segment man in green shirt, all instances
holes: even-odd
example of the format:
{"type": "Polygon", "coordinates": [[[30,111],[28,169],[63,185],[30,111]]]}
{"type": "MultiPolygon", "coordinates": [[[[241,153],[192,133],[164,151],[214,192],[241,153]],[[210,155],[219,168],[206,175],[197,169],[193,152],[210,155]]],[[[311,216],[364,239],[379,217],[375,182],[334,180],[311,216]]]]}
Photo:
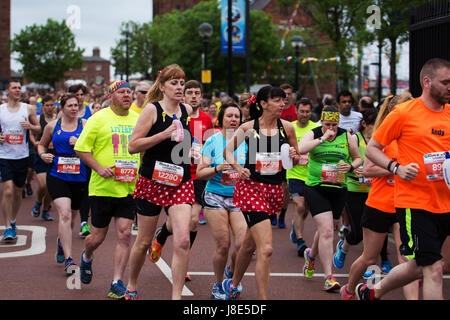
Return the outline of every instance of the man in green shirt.
{"type": "MultiPolygon", "coordinates": [[[[293,168],[286,171],[286,177],[288,182],[290,195],[295,204],[295,208],[290,236],[293,243],[297,245],[298,256],[302,256],[307,246],[303,238],[304,220],[306,218],[308,211],[303,193],[308,171],[308,164],[309,154],[301,155],[299,164],[293,168]]],[[[299,142],[306,132],[321,125],[312,121],[311,122],[312,109],[311,100],[308,98],[302,98],[297,105],[297,120],[292,122],[296,131],[297,142],[299,142]]]]}
{"type": "Polygon", "coordinates": [[[137,122],[138,116],[135,112],[128,112],[132,102],[131,86],[125,81],[115,81],[109,88],[111,107],[102,109],[89,118],[74,148],[80,159],[88,166],[93,169],[89,185],[89,194],[91,209],[91,218],[92,228],[91,233],[85,240],[85,249],[83,250],[80,269],[80,276],[82,283],[87,284],[92,281],[92,265],[93,253],[105,240],[111,220],[115,217],[115,227],[117,235],[117,241],[113,257],[114,265],[114,274],[108,297],[118,299],[124,298],[126,288],[122,281],[124,272],[128,261],[130,250],[131,227],[135,214],[135,205],[132,196],[136,182],[137,170],[139,166],[139,154],[131,155],[128,151],[128,142],[137,122]]]}

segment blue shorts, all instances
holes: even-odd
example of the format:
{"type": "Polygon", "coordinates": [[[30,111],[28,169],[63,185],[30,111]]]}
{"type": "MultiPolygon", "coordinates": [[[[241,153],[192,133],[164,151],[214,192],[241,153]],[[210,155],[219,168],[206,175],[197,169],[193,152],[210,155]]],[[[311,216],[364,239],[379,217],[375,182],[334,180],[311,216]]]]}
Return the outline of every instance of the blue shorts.
{"type": "Polygon", "coordinates": [[[305,181],[297,179],[288,179],[289,191],[291,198],[298,197],[296,196],[304,197],[305,183],[305,181]]]}

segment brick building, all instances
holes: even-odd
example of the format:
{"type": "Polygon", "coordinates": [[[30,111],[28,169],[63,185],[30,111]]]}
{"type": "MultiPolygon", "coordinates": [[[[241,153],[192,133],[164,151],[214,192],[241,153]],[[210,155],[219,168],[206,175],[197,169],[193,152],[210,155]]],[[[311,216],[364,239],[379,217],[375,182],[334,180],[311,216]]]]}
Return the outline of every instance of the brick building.
{"type": "MultiPolygon", "coordinates": [[[[89,87],[95,86],[99,86],[108,85],[110,82],[110,61],[105,59],[100,56],[100,50],[98,47],[94,47],[93,51],[92,56],[83,56],[84,65],[79,69],[72,69],[65,73],[66,80],[84,80],[89,87]]],[[[64,86],[64,82],[62,81],[56,84],[57,87],[60,88],[64,86]]]]}
{"type": "MultiPolygon", "coordinates": [[[[250,0],[250,10],[263,10],[266,14],[270,14],[272,17],[272,22],[279,26],[281,35],[284,31],[294,10],[294,7],[281,7],[278,5],[276,0],[250,0]]],[[[153,14],[156,16],[168,13],[175,9],[183,11],[192,7],[202,1],[209,1],[207,0],[189,0],[185,1],[181,0],[153,0],[153,14]]],[[[310,85],[306,86],[304,93],[304,95],[309,97],[315,101],[326,93],[336,94],[337,88],[337,80],[333,77],[327,77],[326,79],[318,78],[316,81],[317,87],[310,85]]],[[[291,24],[295,27],[311,27],[314,23],[312,18],[308,13],[304,11],[301,5],[300,6],[291,24]]],[[[329,46],[328,42],[325,37],[320,37],[316,43],[307,45],[310,47],[329,46]]],[[[335,64],[330,64],[322,67],[329,71],[328,74],[331,75],[336,72],[335,64]]]]}
{"type": "Polygon", "coordinates": [[[11,76],[11,63],[10,52],[6,48],[9,41],[11,29],[10,23],[11,21],[11,5],[10,0],[0,0],[0,90],[4,89],[6,85],[8,80],[11,76]]]}

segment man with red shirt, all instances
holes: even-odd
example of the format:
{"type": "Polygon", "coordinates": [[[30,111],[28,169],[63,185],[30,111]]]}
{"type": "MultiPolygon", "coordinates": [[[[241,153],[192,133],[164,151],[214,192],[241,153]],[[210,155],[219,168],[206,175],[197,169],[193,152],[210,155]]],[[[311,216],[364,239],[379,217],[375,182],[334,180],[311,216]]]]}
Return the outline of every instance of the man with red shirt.
{"type": "MultiPolygon", "coordinates": [[[[202,195],[207,181],[197,179],[196,173],[197,165],[201,158],[201,150],[204,143],[213,133],[213,123],[210,115],[200,110],[202,99],[203,89],[201,83],[195,80],[190,80],[185,83],[184,94],[185,103],[189,104],[193,110],[189,122],[192,139],[191,156],[192,160],[191,167],[191,175],[194,183],[195,201],[192,211],[190,230],[190,246],[192,246],[197,234],[197,226],[199,219],[200,212],[203,206],[202,203],[202,195]]],[[[158,242],[161,247],[165,244],[167,237],[172,234],[170,222],[169,218],[156,233],[157,235],[155,241],[158,242]]],[[[186,279],[189,280],[188,274],[186,279]]]]}

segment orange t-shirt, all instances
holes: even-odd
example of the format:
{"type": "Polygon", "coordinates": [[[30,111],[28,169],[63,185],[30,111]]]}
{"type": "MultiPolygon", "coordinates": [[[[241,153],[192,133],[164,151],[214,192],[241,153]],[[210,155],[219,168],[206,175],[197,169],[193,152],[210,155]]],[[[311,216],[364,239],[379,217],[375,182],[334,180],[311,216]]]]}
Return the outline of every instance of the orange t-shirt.
{"type": "Polygon", "coordinates": [[[395,208],[421,209],[434,213],[450,213],[450,191],[444,182],[442,166],[446,151],[450,151],[450,104],[446,104],[441,112],[428,109],[420,97],[396,106],[394,110],[389,114],[375,133],[373,139],[385,147],[397,139],[398,147],[398,161],[402,166],[412,163],[417,163],[420,167],[418,175],[410,182],[397,177],[395,181],[395,208]]]}
{"type": "MultiPolygon", "coordinates": [[[[368,197],[366,201],[366,205],[379,210],[383,212],[390,213],[395,213],[394,196],[394,185],[395,183],[394,174],[386,176],[373,178],[368,197]]],[[[394,140],[387,146],[384,152],[391,160],[397,161],[398,153],[398,149],[397,142],[394,140]]]]}

